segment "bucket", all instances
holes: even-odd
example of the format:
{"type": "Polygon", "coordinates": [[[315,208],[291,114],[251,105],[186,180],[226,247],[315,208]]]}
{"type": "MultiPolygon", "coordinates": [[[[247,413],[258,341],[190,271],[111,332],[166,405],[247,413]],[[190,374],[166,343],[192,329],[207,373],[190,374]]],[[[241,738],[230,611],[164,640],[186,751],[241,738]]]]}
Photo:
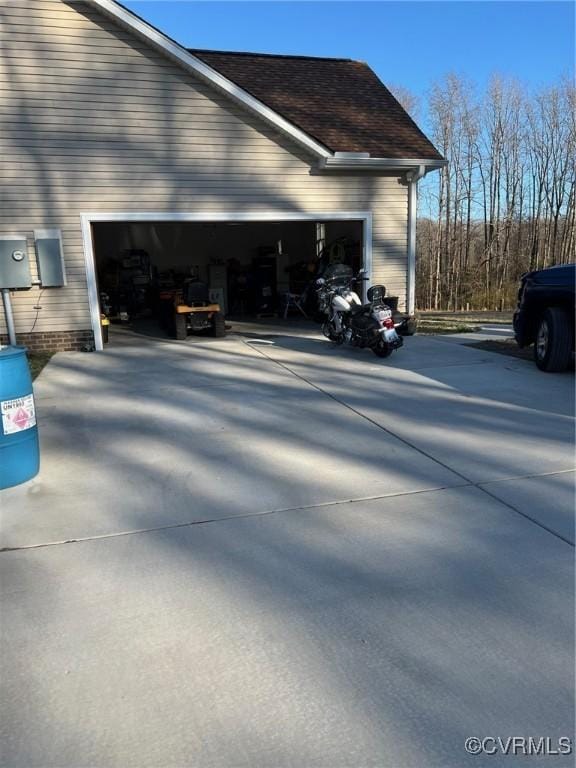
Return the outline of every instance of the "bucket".
{"type": "Polygon", "coordinates": [[[11,487],[33,478],[39,472],[39,445],[32,384],[25,348],[18,346],[9,346],[0,349],[0,489],[11,487]]]}
{"type": "Polygon", "coordinates": [[[109,340],[109,328],[110,322],[108,317],[104,315],[101,315],[101,320],[102,340],[104,344],[107,344],[109,340]]]}

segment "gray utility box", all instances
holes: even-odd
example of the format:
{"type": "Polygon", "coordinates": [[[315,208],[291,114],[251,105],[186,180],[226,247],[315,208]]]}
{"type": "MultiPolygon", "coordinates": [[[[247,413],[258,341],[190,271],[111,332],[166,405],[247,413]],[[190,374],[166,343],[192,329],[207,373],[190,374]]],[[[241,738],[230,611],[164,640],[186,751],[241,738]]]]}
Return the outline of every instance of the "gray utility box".
{"type": "Polygon", "coordinates": [[[0,289],[26,289],[32,286],[26,236],[22,235],[8,235],[0,237],[0,289]]]}
{"type": "Polygon", "coordinates": [[[35,230],[34,234],[35,238],[37,262],[39,277],[42,287],[58,287],[66,285],[66,279],[61,238],[60,230],[35,230]]]}

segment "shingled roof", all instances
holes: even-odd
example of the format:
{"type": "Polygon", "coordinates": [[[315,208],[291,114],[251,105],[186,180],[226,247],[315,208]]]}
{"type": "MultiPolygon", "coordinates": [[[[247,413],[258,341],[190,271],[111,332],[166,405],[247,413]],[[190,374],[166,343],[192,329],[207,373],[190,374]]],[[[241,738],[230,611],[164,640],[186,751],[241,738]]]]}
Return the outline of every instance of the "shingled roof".
{"type": "Polygon", "coordinates": [[[324,58],[187,49],[191,53],[262,102],[333,152],[368,152],[372,157],[402,159],[407,158],[442,160],[441,156],[432,144],[367,64],[349,59],[324,58]]]}

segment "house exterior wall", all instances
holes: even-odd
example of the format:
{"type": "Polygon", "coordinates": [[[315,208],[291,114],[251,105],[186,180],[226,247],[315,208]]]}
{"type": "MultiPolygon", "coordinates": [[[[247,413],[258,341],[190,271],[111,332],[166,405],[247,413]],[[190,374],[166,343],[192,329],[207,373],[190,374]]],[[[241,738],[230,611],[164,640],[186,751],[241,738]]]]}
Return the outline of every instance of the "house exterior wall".
{"type": "Polygon", "coordinates": [[[373,280],[386,283],[389,293],[405,299],[408,187],[396,176],[311,173],[315,159],[269,126],[246,112],[86,3],[61,0],[0,0],[0,149],[1,179],[0,234],[26,234],[33,264],[33,229],[59,228],[62,232],[68,286],[14,292],[13,305],[17,334],[31,334],[81,334],[91,329],[80,218],[82,212],[294,212],[372,211],[373,215],[373,280]]]}

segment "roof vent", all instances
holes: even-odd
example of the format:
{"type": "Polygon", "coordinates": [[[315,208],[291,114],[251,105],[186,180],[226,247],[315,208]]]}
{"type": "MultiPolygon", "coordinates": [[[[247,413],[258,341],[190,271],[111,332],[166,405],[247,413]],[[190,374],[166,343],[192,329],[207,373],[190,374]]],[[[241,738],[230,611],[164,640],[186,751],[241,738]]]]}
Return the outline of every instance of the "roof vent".
{"type": "Polygon", "coordinates": [[[356,152],[340,151],[336,151],[334,156],[338,158],[349,159],[365,159],[370,157],[370,152],[356,152]]]}

